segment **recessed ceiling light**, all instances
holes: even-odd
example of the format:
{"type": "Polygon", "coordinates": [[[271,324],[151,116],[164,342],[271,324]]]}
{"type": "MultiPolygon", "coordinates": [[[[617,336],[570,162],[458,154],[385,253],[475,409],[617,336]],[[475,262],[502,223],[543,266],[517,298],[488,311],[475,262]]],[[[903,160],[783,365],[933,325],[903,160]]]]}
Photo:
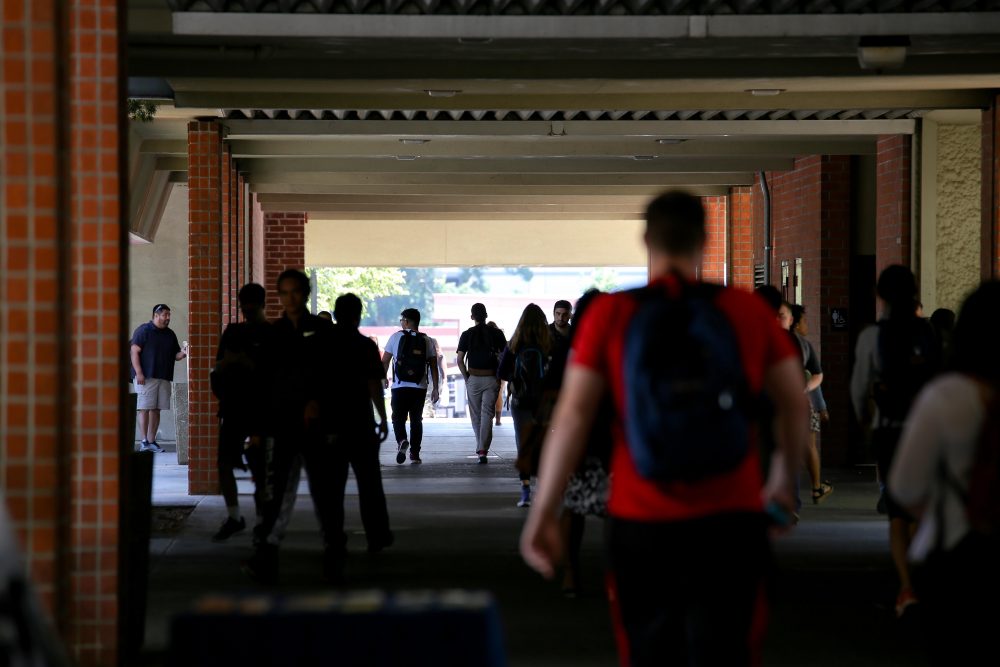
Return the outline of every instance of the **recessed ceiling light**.
{"type": "Polygon", "coordinates": [[[402,138],[398,141],[405,145],[422,145],[430,142],[430,139],[410,138],[402,138]]]}
{"type": "Polygon", "coordinates": [[[749,93],[754,96],[775,96],[787,91],[786,89],[772,88],[770,89],[762,88],[760,89],[750,89],[743,91],[749,93]]]}
{"type": "Polygon", "coordinates": [[[674,145],[683,143],[688,140],[685,138],[662,138],[656,140],[656,143],[663,145],[674,145]]]}
{"type": "Polygon", "coordinates": [[[655,155],[634,155],[633,158],[635,160],[651,160],[655,159],[655,155]]]}
{"type": "Polygon", "coordinates": [[[492,43],[493,39],[488,37],[461,37],[457,39],[458,43],[462,44],[466,44],[483,45],[492,43]]]}
{"type": "Polygon", "coordinates": [[[463,91],[459,90],[439,89],[424,89],[426,94],[433,98],[449,98],[453,97],[463,91]]]}
{"type": "Polygon", "coordinates": [[[415,160],[420,156],[412,155],[398,155],[397,154],[396,159],[402,161],[410,161],[415,160]]]}

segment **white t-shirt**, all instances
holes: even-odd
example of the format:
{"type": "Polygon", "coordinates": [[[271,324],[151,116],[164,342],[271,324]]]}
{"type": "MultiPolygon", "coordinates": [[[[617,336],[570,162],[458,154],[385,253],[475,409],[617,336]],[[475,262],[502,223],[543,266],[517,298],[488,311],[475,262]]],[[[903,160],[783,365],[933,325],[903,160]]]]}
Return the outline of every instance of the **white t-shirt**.
{"type": "Polygon", "coordinates": [[[939,529],[937,515],[938,502],[944,501],[944,549],[955,547],[968,530],[964,504],[954,489],[941,476],[940,463],[944,461],[952,478],[967,489],[985,412],[977,383],[966,376],[951,372],[929,383],[918,396],[910,412],[898,446],[888,480],[889,491],[903,507],[923,505],[924,511],[909,551],[911,560],[922,561],[936,546],[939,529]]]}
{"type": "MultiPolygon", "coordinates": [[[[393,356],[393,366],[395,366],[399,345],[403,335],[403,331],[398,331],[391,335],[383,350],[393,356]]],[[[393,380],[391,388],[418,388],[425,389],[428,387],[429,369],[419,384],[410,382],[400,381],[396,378],[395,372],[393,372],[393,380]]],[[[424,336],[424,340],[426,345],[426,359],[430,362],[435,361],[436,347],[430,337],[424,336]]]]}

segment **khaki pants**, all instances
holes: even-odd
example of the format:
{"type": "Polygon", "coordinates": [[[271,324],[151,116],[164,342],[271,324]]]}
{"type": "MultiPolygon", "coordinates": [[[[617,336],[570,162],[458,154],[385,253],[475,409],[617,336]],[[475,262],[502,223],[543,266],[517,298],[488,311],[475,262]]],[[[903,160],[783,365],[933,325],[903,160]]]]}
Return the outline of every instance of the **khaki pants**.
{"type": "Polygon", "coordinates": [[[488,452],[492,441],[496,402],[499,391],[499,381],[493,376],[470,376],[466,381],[466,387],[472,425],[476,439],[476,452],[483,451],[488,452]]]}

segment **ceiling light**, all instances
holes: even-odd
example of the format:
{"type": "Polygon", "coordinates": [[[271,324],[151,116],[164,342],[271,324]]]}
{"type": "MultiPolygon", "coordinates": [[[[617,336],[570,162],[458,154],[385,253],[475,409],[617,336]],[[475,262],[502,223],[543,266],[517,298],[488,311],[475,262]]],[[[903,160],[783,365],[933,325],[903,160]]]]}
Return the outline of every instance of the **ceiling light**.
{"type": "Polygon", "coordinates": [[[754,96],[776,96],[786,91],[786,89],[772,88],[774,89],[765,89],[749,89],[743,92],[748,92],[754,96]]]}
{"type": "Polygon", "coordinates": [[[412,155],[399,155],[395,156],[397,160],[404,161],[410,161],[415,160],[420,156],[412,155]]]}
{"type": "Polygon", "coordinates": [[[862,69],[882,70],[887,69],[898,69],[904,65],[907,54],[907,50],[910,45],[909,36],[869,36],[860,38],[858,45],[857,54],[858,61],[862,69]]]}
{"type": "Polygon", "coordinates": [[[634,155],[633,158],[635,160],[639,160],[643,161],[656,159],[654,155],[634,155]]]}
{"type": "Polygon", "coordinates": [[[422,145],[430,142],[430,139],[410,138],[402,138],[398,141],[405,145],[422,145]]]}
{"type": "Polygon", "coordinates": [[[656,140],[656,143],[663,145],[671,145],[682,144],[688,140],[685,138],[662,138],[656,140]]]}
{"type": "Polygon", "coordinates": [[[493,39],[488,37],[461,37],[457,39],[458,43],[463,44],[483,45],[492,43],[493,39]]]}
{"type": "Polygon", "coordinates": [[[437,89],[424,89],[426,94],[433,98],[449,98],[453,97],[463,91],[459,90],[437,89]]]}

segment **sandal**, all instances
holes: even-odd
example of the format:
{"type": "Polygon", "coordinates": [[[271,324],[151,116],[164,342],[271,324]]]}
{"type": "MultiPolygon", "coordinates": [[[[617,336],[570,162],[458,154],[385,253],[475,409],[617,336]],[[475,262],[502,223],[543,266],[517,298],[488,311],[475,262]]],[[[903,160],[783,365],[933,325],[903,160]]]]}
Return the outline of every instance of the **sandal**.
{"type": "Polygon", "coordinates": [[[833,491],[833,486],[828,482],[821,482],[820,486],[813,489],[812,494],[812,500],[813,504],[819,504],[829,496],[833,491]]]}

